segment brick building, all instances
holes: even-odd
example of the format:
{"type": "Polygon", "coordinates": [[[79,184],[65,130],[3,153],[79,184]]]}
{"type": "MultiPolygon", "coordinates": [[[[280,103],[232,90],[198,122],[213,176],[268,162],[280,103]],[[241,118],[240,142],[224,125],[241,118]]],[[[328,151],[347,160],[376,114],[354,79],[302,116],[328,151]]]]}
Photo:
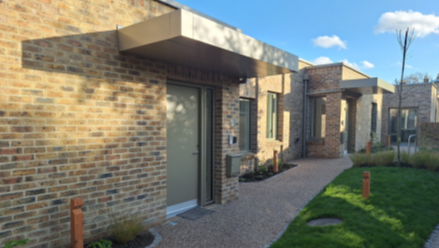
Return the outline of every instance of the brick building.
{"type": "Polygon", "coordinates": [[[298,57],[268,45],[245,35],[238,29],[169,1],[135,0],[79,2],[75,1],[26,0],[0,2],[0,160],[0,202],[5,205],[0,221],[1,244],[11,239],[30,238],[29,247],[61,247],[69,244],[69,200],[79,196],[83,201],[85,239],[94,239],[107,232],[103,213],[108,206],[118,213],[139,213],[148,227],[160,223],[168,216],[198,205],[203,206],[214,202],[219,204],[238,199],[238,179],[226,176],[226,155],[239,152],[238,144],[232,140],[239,134],[239,85],[248,78],[291,73],[298,70],[298,57]]]}
{"type": "Polygon", "coordinates": [[[332,64],[313,66],[306,68],[307,72],[310,76],[307,93],[309,103],[307,113],[307,145],[307,156],[314,157],[331,157],[335,158],[343,156],[344,154],[354,152],[365,147],[368,140],[369,142],[371,132],[376,132],[379,138],[380,130],[380,123],[379,118],[384,94],[385,95],[393,93],[394,87],[378,78],[373,78],[361,72],[342,63],[336,63],[332,64]]]}
{"type": "MultiPolygon", "coordinates": [[[[427,77],[423,84],[407,84],[403,86],[401,121],[401,141],[407,142],[410,135],[414,135],[418,134],[419,123],[428,122],[439,122],[439,98],[437,85],[429,82],[427,77]]],[[[397,128],[398,94],[393,94],[385,98],[383,102],[381,139],[384,140],[387,135],[391,135],[391,141],[396,143],[397,128]]]]}
{"type": "Polygon", "coordinates": [[[62,247],[69,244],[69,200],[79,196],[83,201],[85,239],[94,239],[107,232],[103,213],[109,206],[117,213],[139,213],[147,226],[159,224],[169,216],[189,208],[213,203],[222,204],[238,199],[238,178],[226,176],[226,154],[242,153],[242,172],[272,158],[273,149],[279,150],[285,161],[303,156],[305,149],[308,156],[327,157],[340,157],[346,152],[363,148],[371,129],[381,130],[379,119],[383,93],[393,91],[386,83],[340,63],[315,66],[291,54],[244,35],[240,30],[169,0],[133,0],[80,2],[68,0],[25,0],[20,1],[0,1],[0,196],[0,202],[6,206],[0,218],[0,244],[12,239],[27,238],[31,240],[29,247],[62,247]]]}

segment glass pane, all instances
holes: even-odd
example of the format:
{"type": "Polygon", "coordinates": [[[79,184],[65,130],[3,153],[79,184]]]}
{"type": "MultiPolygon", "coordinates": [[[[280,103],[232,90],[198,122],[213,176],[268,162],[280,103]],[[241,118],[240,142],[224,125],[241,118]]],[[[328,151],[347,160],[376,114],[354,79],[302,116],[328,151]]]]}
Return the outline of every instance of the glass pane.
{"type": "Polygon", "coordinates": [[[312,133],[312,137],[317,138],[323,138],[325,137],[326,117],[326,99],[321,97],[319,98],[315,98],[311,99],[312,103],[312,112],[313,110],[312,116],[313,120],[312,121],[313,127],[312,133]]]}
{"type": "MultiPolygon", "coordinates": [[[[412,130],[416,129],[417,125],[417,114],[418,110],[416,109],[402,109],[401,112],[401,130],[412,130]]],[[[390,109],[389,118],[390,116],[390,133],[392,134],[396,134],[397,132],[397,119],[398,109],[390,109]]]]}
{"type": "Polygon", "coordinates": [[[269,94],[271,93],[267,94],[267,138],[273,138],[273,115],[272,111],[273,105],[272,106],[273,100],[273,94],[269,94]]]}
{"type": "Polygon", "coordinates": [[[272,105],[273,112],[272,115],[272,138],[278,139],[277,138],[277,130],[278,124],[277,120],[278,112],[278,102],[277,95],[275,94],[273,94],[272,105]]]}
{"type": "Polygon", "coordinates": [[[206,190],[205,189],[206,194],[205,196],[206,201],[212,201],[213,199],[213,142],[213,117],[214,119],[213,112],[213,89],[206,89],[206,146],[206,161],[205,166],[206,176],[205,180],[206,190]]]}
{"type": "Polygon", "coordinates": [[[407,129],[415,129],[417,124],[417,110],[415,109],[410,109],[409,111],[408,109],[407,120],[407,129]]]}
{"type": "Polygon", "coordinates": [[[251,102],[248,100],[241,99],[240,102],[240,108],[239,137],[239,146],[240,150],[249,150],[252,148],[250,147],[251,141],[251,120],[250,116],[251,110],[251,102]]]}
{"type": "Polygon", "coordinates": [[[390,129],[392,130],[390,130],[392,134],[396,134],[397,132],[397,111],[398,113],[397,109],[390,109],[390,123],[391,127],[390,129]]]}

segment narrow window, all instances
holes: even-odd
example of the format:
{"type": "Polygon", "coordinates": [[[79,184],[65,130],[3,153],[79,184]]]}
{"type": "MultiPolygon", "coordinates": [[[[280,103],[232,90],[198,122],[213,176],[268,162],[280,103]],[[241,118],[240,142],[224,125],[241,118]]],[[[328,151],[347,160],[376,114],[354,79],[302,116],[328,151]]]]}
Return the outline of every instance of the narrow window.
{"type": "Polygon", "coordinates": [[[278,115],[278,98],[277,94],[272,93],[268,93],[267,96],[267,139],[277,139],[278,115]]]}
{"type": "Polygon", "coordinates": [[[311,121],[312,125],[311,132],[311,138],[323,138],[325,137],[326,117],[326,98],[324,97],[315,97],[317,98],[312,98],[310,99],[311,109],[311,121]]]}
{"type": "Polygon", "coordinates": [[[240,99],[240,109],[239,130],[239,147],[241,151],[249,151],[251,148],[251,101],[246,99],[240,99]]]}
{"type": "Polygon", "coordinates": [[[375,133],[377,132],[377,105],[376,103],[372,103],[371,121],[371,131],[375,133]]]}

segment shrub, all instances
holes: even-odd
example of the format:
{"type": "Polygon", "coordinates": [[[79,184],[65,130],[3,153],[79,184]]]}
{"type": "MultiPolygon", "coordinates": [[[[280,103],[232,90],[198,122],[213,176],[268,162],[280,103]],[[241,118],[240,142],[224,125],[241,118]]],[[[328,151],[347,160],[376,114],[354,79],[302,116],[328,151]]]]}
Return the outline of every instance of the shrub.
{"type": "Polygon", "coordinates": [[[435,153],[431,153],[430,151],[430,155],[426,162],[425,166],[428,170],[435,171],[439,170],[439,155],[435,153]]]}
{"type": "Polygon", "coordinates": [[[375,154],[375,156],[381,157],[380,158],[380,164],[376,164],[379,166],[381,165],[386,166],[391,166],[393,164],[395,157],[395,151],[391,150],[390,151],[386,151],[375,154]]]}
{"type": "Polygon", "coordinates": [[[352,160],[354,168],[355,167],[361,167],[359,166],[370,164],[370,155],[369,155],[362,153],[355,153],[351,155],[350,156],[351,160],[352,160]]]}
{"type": "Polygon", "coordinates": [[[126,214],[118,216],[110,209],[108,209],[108,216],[110,220],[110,224],[109,226],[110,230],[118,243],[124,244],[134,239],[140,232],[144,230],[142,222],[142,218],[137,215],[132,215],[126,214]]]}
{"type": "Polygon", "coordinates": [[[369,155],[362,153],[356,153],[351,155],[350,157],[353,163],[354,168],[355,167],[359,167],[364,165],[371,166],[388,166],[392,165],[395,157],[395,151],[392,150],[388,151],[384,151],[376,153],[369,155]]]}
{"type": "Polygon", "coordinates": [[[405,164],[411,164],[411,157],[409,153],[405,151],[402,151],[401,156],[401,162],[405,164]]]}
{"type": "Polygon", "coordinates": [[[414,168],[426,168],[427,161],[430,159],[431,153],[429,152],[424,151],[420,151],[416,153],[411,157],[411,161],[414,168]]]}

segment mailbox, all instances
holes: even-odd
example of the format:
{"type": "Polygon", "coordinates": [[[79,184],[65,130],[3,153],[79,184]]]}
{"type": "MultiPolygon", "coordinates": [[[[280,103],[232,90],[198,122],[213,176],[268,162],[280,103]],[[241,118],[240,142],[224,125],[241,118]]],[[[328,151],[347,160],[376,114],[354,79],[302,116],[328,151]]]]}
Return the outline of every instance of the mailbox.
{"type": "Polygon", "coordinates": [[[226,157],[226,170],[227,176],[232,177],[238,176],[240,173],[241,158],[241,154],[227,154],[226,157]]]}

